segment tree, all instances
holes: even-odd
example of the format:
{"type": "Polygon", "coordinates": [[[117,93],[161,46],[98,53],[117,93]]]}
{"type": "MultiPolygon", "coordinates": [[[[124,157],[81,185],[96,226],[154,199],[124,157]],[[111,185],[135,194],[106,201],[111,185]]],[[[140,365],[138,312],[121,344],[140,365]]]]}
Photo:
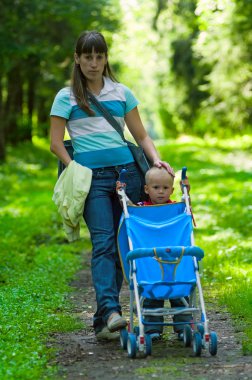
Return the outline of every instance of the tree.
{"type": "Polygon", "coordinates": [[[251,91],[252,53],[252,21],[251,17],[252,9],[252,2],[244,0],[227,0],[219,1],[199,1],[198,6],[196,11],[200,26],[201,32],[195,45],[195,52],[201,54],[205,62],[208,62],[212,68],[207,78],[208,82],[207,89],[210,95],[202,104],[201,109],[201,114],[204,114],[204,121],[210,129],[223,134],[238,132],[242,133],[251,130],[251,120],[252,114],[251,102],[252,98],[251,91]]]}
{"type": "Polygon", "coordinates": [[[169,124],[177,132],[191,132],[203,135],[210,132],[226,135],[236,133],[244,133],[251,130],[251,120],[252,116],[251,99],[252,41],[252,2],[243,0],[175,0],[166,3],[166,7],[163,7],[156,22],[156,27],[160,37],[159,54],[162,63],[158,77],[160,92],[160,111],[164,125],[170,134],[169,124]]]}
{"type": "MultiPolygon", "coordinates": [[[[0,6],[0,55],[2,80],[1,81],[1,107],[2,119],[0,139],[0,146],[4,144],[4,135],[6,143],[16,144],[21,141],[30,140],[35,130],[40,131],[40,126],[34,121],[43,122],[44,126],[50,110],[50,105],[57,90],[69,77],[75,39],[83,29],[107,29],[107,35],[119,27],[120,8],[118,0],[101,0],[97,1],[87,0],[73,0],[69,3],[62,0],[56,0],[52,3],[48,0],[21,0],[12,2],[2,0],[0,6]]],[[[47,127],[41,134],[46,136],[48,129],[47,127]]]]}
{"type": "Polygon", "coordinates": [[[163,6],[156,23],[156,28],[159,35],[158,54],[162,63],[160,66],[161,69],[157,75],[157,79],[159,84],[159,112],[166,131],[168,135],[175,134],[182,132],[191,132],[202,100],[206,98],[208,94],[203,87],[206,82],[205,75],[209,72],[209,68],[207,64],[202,62],[200,55],[195,56],[193,47],[199,33],[199,29],[197,17],[195,13],[197,2],[196,0],[175,0],[172,2],[166,2],[166,6],[163,6]]]}

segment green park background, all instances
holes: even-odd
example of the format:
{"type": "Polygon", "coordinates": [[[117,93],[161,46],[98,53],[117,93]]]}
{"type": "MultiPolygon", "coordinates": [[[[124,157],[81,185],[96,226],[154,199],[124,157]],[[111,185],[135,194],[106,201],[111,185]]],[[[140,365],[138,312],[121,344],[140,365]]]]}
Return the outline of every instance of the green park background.
{"type": "MultiPolygon", "coordinates": [[[[53,189],[57,179],[57,160],[49,151],[49,112],[56,92],[69,83],[75,42],[81,31],[96,29],[104,34],[109,44],[110,63],[117,79],[130,87],[139,100],[141,116],[163,159],[168,161],[175,169],[178,182],[181,168],[187,165],[191,186],[192,203],[197,225],[195,232],[196,243],[204,249],[205,255],[201,283],[207,288],[206,297],[215,293],[218,306],[231,314],[235,331],[242,331],[242,349],[244,355],[252,355],[252,138],[252,0],[68,0],[32,0],[1,0],[0,7],[0,245],[0,379],[57,379],[56,351],[47,344],[54,332],[72,331],[82,327],[71,313],[71,305],[68,296],[71,292],[70,281],[82,266],[82,256],[91,250],[87,229],[83,224],[80,240],[72,244],[67,243],[56,208],[52,201],[53,189]]],[[[173,197],[180,198],[179,185],[173,197]]]]}

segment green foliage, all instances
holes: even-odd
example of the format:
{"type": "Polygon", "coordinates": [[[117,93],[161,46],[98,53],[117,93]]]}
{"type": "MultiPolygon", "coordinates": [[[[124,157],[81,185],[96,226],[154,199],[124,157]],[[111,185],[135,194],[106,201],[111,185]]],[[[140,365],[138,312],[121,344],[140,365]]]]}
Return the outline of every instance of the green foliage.
{"type": "Polygon", "coordinates": [[[43,144],[40,140],[40,145],[34,146],[29,143],[14,149],[9,149],[7,163],[1,167],[0,174],[0,269],[0,302],[1,306],[0,321],[0,331],[1,335],[0,348],[0,378],[4,380],[54,378],[57,369],[49,363],[55,354],[48,346],[50,335],[56,332],[70,331],[81,328],[80,323],[70,314],[71,306],[66,297],[72,290],[68,284],[80,267],[81,263],[80,251],[89,245],[81,241],[69,245],[65,238],[59,216],[51,199],[54,185],[56,181],[57,162],[48,151],[48,144],[43,144]]]}
{"type": "MultiPolygon", "coordinates": [[[[193,210],[197,226],[195,233],[196,244],[204,249],[205,255],[203,262],[203,281],[211,286],[213,292],[216,292],[220,305],[226,304],[234,319],[234,326],[245,332],[242,343],[244,353],[252,354],[252,295],[251,291],[252,271],[252,239],[251,235],[252,223],[251,215],[252,205],[252,196],[251,192],[252,180],[252,157],[251,153],[252,137],[248,135],[241,138],[232,137],[232,140],[222,140],[212,139],[204,140],[193,138],[181,138],[175,141],[170,141],[168,145],[163,145],[159,148],[163,157],[173,165],[176,170],[184,166],[188,166],[188,174],[191,186],[191,198],[193,210]]],[[[175,197],[179,198],[179,186],[176,186],[175,197]]],[[[175,181],[179,180],[179,172],[175,181]]]]}
{"type": "Polygon", "coordinates": [[[161,13],[157,23],[157,29],[159,36],[158,52],[160,65],[156,75],[159,89],[159,111],[165,131],[165,135],[169,136],[183,132],[191,133],[193,129],[193,125],[197,117],[197,113],[201,102],[207,97],[207,93],[202,86],[206,83],[205,75],[210,71],[208,65],[202,63],[200,55],[196,57],[193,50],[194,41],[196,40],[199,32],[198,21],[195,12],[197,2],[192,0],[183,1],[177,0],[167,5],[161,13]],[[164,115],[172,115],[167,119],[164,115]]]}
{"type": "Polygon", "coordinates": [[[223,127],[226,129],[240,131],[244,133],[249,125],[251,126],[251,111],[250,107],[251,99],[251,94],[249,90],[252,66],[251,55],[251,2],[225,0],[221,2],[215,1],[208,4],[202,1],[198,1],[198,6],[196,11],[199,21],[200,29],[200,33],[195,45],[195,53],[202,55],[204,62],[208,62],[212,68],[207,77],[208,83],[205,87],[211,96],[202,104],[201,111],[206,116],[205,118],[210,129],[212,121],[218,119],[218,128],[223,127]]]}
{"type": "Polygon", "coordinates": [[[155,1],[151,0],[140,0],[135,2],[121,2],[122,9],[121,26],[119,33],[113,33],[113,41],[110,52],[110,60],[113,64],[117,79],[131,88],[140,103],[139,108],[146,127],[152,135],[162,134],[158,113],[158,103],[157,84],[155,74],[160,69],[156,50],[158,41],[156,32],[152,29],[153,17],[156,11],[155,6],[155,1]]]}
{"type": "Polygon", "coordinates": [[[157,49],[159,60],[159,70],[156,74],[160,97],[159,101],[162,120],[167,136],[173,135],[174,131],[169,131],[175,127],[177,133],[185,132],[197,134],[202,136],[208,133],[214,133],[220,136],[231,136],[234,132],[244,134],[251,130],[251,73],[252,69],[251,42],[252,31],[251,18],[252,5],[251,1],[227,0],[221,1],[213,0],[175,0],[162,9],[156,21],[156,28],[159,35],[159,41],[157,49]],[[169,119],[165,119],[163,110],[172,116],[172,124],[169,119]]]}

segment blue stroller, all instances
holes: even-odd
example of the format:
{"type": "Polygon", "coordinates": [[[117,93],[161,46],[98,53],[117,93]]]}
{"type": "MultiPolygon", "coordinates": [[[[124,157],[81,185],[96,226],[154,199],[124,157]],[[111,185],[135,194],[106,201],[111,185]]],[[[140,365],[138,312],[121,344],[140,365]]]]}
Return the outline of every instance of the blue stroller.
{"type": "Polygon", "coordinates": [[[153,325],[166,326],[183,325],[183,342],[185,347],[193,347],[194,356],[200,356],[203,348],[208,348],[211,355],[217,355],[217,336],[215,332],[209,332],[204,300],[200,280],[198,263],[204,256],[202,249],[194,245],[192,216],[188,191],[186,183],[186,172],[187,168],[183,168],[181,185],[183,193],[182,202],[141,207],[127,205],[127,200],[124,188],[120,189],[118,192],[122,200],[123,210],[118,232],[118,247],[125,280],[129,284],[130,296],[130,319],[128,329],[120,330],[120,346],[127,351],[130,358],[135,358],[138,351],[145,356],[152,354],[152,336],[144,331],[144,326],[153,325]],[[143,299],[158,300],[165,300],[179,299],[183,302],[181,307],[175,307],[151,308],[143,308],[143,299]],[[171,316],[191,314],[193,319],[189,322],[173,322],[171,316]],[[147,317],[156,317],[162,317],[163,322],[149,322],[147,317]]]}

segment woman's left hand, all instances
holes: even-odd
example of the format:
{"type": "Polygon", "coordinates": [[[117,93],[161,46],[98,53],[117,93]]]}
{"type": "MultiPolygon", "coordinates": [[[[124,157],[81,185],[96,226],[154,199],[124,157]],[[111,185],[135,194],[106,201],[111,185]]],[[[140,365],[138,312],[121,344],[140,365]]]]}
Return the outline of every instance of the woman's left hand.
{"type": "Polygon", "coordinates": [[[162,161],[159,159],[154,161],[153,166],[155,166],[159,168],[164,167],[168,172],[169,174],[170,172],[171,176],[175,177],[175,174],[173,168],[169,165],[170,164],[164,161],[162,161]]]}

